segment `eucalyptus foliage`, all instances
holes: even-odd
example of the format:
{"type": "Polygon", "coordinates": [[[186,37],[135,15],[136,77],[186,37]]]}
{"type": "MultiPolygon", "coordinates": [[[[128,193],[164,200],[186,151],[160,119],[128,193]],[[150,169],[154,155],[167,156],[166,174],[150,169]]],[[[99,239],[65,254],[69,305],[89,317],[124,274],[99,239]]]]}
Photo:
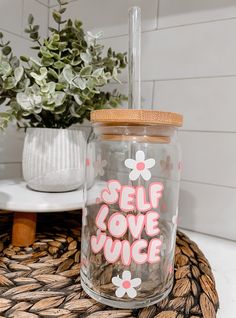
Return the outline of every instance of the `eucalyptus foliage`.
{"type": "Polygon", "coordinates": [[[28,19],[28,26],[25,31],[34,43],[33,49],[37,50],[38,59],[22,56],[18,59],[12,52],[9,42],[4,42],[3,36],[0,32],[0,105],[4,104],[5,111],[0,112],[0,128],[6,128],[9,122],[15,119],[20,127],[28,127],[66,128],[76,123],[82,123],[85,118],[89,119],[91,110],[105,108],[117,107],[125,97],[117,92],[109,93],[101,89],[112,80],[119,82],[118,75],[127,65],[126,53],[116,53],[110,47],[104,57],[104,47],[97,40],[101,34],[93,35],[89,31],[86,35],[79,20],[63,20],[62,16],[66,9],[66,1],[58,0],[59,8],[52,13],[54,19],[57,24],[57,28],[49,28],[50,36],[46,39],[41,39],[39,32],[39,26],[34,24],[34,18],[31,14],[28,19]]]}

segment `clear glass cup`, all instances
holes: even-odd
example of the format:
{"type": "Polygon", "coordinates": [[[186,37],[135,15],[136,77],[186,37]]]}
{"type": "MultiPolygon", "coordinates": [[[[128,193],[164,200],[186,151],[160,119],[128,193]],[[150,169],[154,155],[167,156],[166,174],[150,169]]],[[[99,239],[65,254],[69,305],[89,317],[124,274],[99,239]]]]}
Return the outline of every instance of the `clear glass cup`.
{"type": "Polygon", "coordinates": [[[174,271],[174,257],[177,223],[179,190],[181,167],[181,154],[178,140],[177,127],[181,125],[182,119],[181,115],[161,112],[147,111],[147,118],[143,119],[142,115],[143,111],[136,111],[140,114],[140,120],[131,114],[132,110],[127,111],[130,119],[126,123],[122,123],[123,110],[116,111],[108,110],[109,115],[96,113],[93,125],[93,131],[88,141],[88,155],[93,154],[87,161],[87,170],[90,177],[92,171],[95,178],[92,187],[85,191],[86,206],[83,211],[83,219],[81,257],[81,280],[82,286],[88,295],[100,302],[113,307],[122,308],[138,308],[148,306],[158,302],[168,295],[172,287],[174,271]]]}

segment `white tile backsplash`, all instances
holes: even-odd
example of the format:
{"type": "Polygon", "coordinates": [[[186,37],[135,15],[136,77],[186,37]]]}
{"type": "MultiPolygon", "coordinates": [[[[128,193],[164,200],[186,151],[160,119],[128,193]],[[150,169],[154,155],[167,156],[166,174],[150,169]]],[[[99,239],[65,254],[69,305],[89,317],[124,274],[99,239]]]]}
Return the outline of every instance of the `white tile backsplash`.
{"type": "Polygon", "coordinates": [[[191,228],[192,230],[213,235],[227,238],[232,240],[236,240],[235,221],[236,191],[236,189],[202,184],[182,181],[181,186],[180,196],[179,215],[179,226],[185,228],[191,228]]]}
{"type": "Polygon", "coordinates": [[[21,162],[22,158],[22,151],[24,139],[24,132],[22,129],[18,130],[12,123],[4,133],[0,132],[0,163],[16,163],[21,162]]]}
{"type": "MultiPolygon", "coordinates": [[[[236,41],[232,41],[236,27],[236,19],[234,20],[228,20],[209,23],[192,25],[178,28],[159,30],[143,33],[142,40],[142,61],[141,74],[143,80],[156,80],[185,78],[208,77],[236,75],[236,41]]],[[[128,45],[128,36],[122,36],[103,40],[102,43],[107,47],[111,46],[116,50],[127,51],[128,45]]],[[[122,80],[127,78],[127,73],[124,73],[122,80]]]]}
{"type": "Polygon", "coordinates": [[[155,82],[154,97],[153,105],[155,109],[160,109],[166,111],[180,112],[184,114],[184,122],[183,129],[188,130],[209,131],[236,132],[235,116],[236,108],[236,76],[234,77],[206,78],[179,80],[173,80],[159,81],[155,82]]]}
{"type": "Polygon", "coordinates": [[[23,0],[0,0],[0,29],[8,30],[9,31],[20,35],[21,34],[22,26],[22,22],[23,4],[23,0]]]}
{"type": "MultiPolygon", "coordinates": [[[[80,0],[76,1],[71,1],[67,11],[64,16],[83,21],[85,30],[90,30],[94,32],[103,31],[104,37],[111,37],[119,35],[128,34],[128,9],[133,6],[139,6],[142,10],[142,27],[143,31],[152,30],[156,28],[157,24],[157,16],[158,0],[148,0],[148,2],[143,0],[100,0],[96,1],[92,0],[80,0]]],[[[51,24],[52,22],[52,18],[50,18],[51,24]]]]}
{"type": "Polygon", "coordinates": [[[236,188],[236,139],[234,133],[220,133],[198,132],[180,132],[179,136],[183,151],[183,158],[184,166],[182,178],[185,180],[206,183],[236,188]]]}
{"type": "Polygon", "coordinates": [[[161,28],[166,28],[170,27],[203,22],[212,21],[219,19],[224,19],[236,17],[236,0],[174,0],[160,0],[159,8],[158,27],[161,28]]]}
{"type": "MultiPolygon", "coordinates": [[[[141,99],[142,107],[143,107],[147,109],[152,109],[153,88],[154,83],[150,81],[151,82],[142,82],[141,85],[141,99]]],[[[117,89],[120,93],[125,95],[128,96],[128,84],[126,83],[119,84],[111,83],[106,86],[105,89],[112,92],[115,89],[117,89]]],[[[122,107],[127,108],[128,108],[128,101],[124,101],[122,107]]]]}
{"type": "Polygon", "coordinates": [[[21,178],[22,176],[22,164],[20,163],[7,163],[5,164],[0,164],[0,180],[3,179],[17,178],[21,178]]]}
{"type": "Polygon", "coordinates": [[[33,14],[34,18],[34,23],[39,25],[40,27],[39,33],[43,38],[47,37],[48,29],[48,7],[47,7],[43,5],[39,2],[30,0],[24,0],[23,21],[23,26],[22,35],[26,37],[29,35],[24,32],[24,29],[27,27],[28,23],[27,24],[29,14],[33,14]]]}

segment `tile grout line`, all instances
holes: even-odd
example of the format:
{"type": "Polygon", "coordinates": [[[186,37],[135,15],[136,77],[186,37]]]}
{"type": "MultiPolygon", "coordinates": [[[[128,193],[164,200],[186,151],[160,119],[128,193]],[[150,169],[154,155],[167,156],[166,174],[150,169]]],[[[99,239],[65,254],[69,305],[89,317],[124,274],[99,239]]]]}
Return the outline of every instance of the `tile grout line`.
{"type": "MultiPolygon", "coordinates": [[[[221,21],[236,20],[236,17],[229,17],[231,18],[226,18],[211,20],[198,22],[185,24],[181,25],[176,25],[167,27],[157,28],[150,28],[152,29],[142,31],[142,34],[148,33],[156,31],[161,31],[171,29],[191,26],[195,25],[199,25],[206,24],[215,23],[221,21]]],[[[119,34],[112,36],[103,37],[102,40],[104,40],[128,36],[128,33],[121,33],[123,34],[119,34]]],[[[77,0],[76,0],[74,1],[79,1],[77,0]]]]}
{"type": "Polygon", "coordinates": [[[18,34],[14,32],[8,30],[0,27],[0,31],[1,30],[6,33],[8,33],[15,36],[28,41],[29,43],[30,41],[30,40],[22,35],[20,34],[18,34]]]}
{"type": "Polygon", "coordinates": [[[218,184],[211,183],[207,182],[197,181],[185,179],[181,179],[181,183],[183,182],[196,184],[205,185],[218,187],[230,189],[235,189],[236,191],[236,187],[232,186],[230,186],[218,184]]]}
{"type": "Polygon", "coordinates": [[[39,0],[34,0],[39,3],[45,7],[49,8],[49,3],[48,1],[48,5],[47,5],[39,0]]]}
{"type": "Polygon", "coordinates": [[[224,21],[235,20],[236,18],[236,16],[232,17],[215,19],[204,21],[188,23],[180,25],[173,25],[165,27],[161,27],[157,29],[159,30],[166,30],[170,29],[179,28],[190,26],[205,24],[214,23],[224,21]]]}

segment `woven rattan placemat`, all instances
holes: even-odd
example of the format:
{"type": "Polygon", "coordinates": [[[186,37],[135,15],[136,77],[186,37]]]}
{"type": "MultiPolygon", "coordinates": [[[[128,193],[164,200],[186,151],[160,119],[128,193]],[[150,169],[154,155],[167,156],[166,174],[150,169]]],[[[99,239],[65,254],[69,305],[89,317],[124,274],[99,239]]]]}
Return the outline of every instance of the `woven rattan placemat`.
{"type": "Polygon", "coordinates": [[[26,318],[49,317],[73,318],[78,317],[87,318],[121,318],[125,317],[154,318],[214,318],[219,305],[214,278],[209,263],[197,245],[182,233],[178,231],[175,261],[175,282],[172,292],[167,298],[157,305],[138,310],[117,310],[100,304],[89,298],[81,288],[79,272],[80,266],[80,242],[81,214],[75,213],[40,214],[38,218],[37,240],[31,248],[17,248],[10,245],[12,215],[8,213],[0,213],[0,317],[26,318]]]}

